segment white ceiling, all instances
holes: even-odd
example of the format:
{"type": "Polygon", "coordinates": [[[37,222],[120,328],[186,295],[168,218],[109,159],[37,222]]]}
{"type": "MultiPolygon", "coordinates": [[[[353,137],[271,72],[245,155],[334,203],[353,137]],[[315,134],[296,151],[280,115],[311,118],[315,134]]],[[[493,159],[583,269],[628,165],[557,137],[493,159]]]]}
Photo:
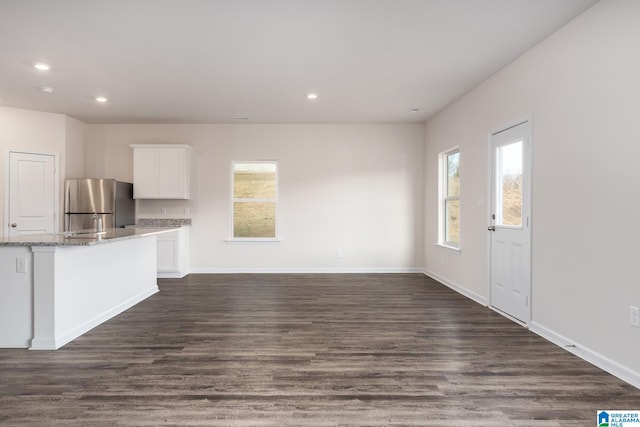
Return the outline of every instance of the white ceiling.
{"type": "Polygon", "coordinates": [[[596,0],[55,0],[0,0],[0,105],[68,114],[86,123],[288,123],[422,122],[513,60],[596,2],[596,0]],[[40,60],[52,64],[49,72],[36,71],[31,64],[40,60]],[[99,94],[110,98],[106,104],[98,104],[92,99],[99,94]],[[317,101],[306,100],[307,92],[318,92],[317,101]],[[53,87],[53,93],[41,93],[41,86],[53,87]]]}

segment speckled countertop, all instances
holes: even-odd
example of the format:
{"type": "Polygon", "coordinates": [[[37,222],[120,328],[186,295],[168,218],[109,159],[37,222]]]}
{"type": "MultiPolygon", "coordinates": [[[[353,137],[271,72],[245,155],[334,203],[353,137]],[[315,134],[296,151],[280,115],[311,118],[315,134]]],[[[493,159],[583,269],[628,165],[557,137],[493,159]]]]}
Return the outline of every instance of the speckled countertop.
{"type": "Polygon", "coordinates": [[[170,227],[148,228],[120,228],[106,229],[104,234],[98,234],[93,230],[85,230],[76,234],[72,232],[21,236],[19,237],[4,238],[0,239],[0,247],[13,246],[87,246],[101,244],[159,234],[170,232],[176,229],[176,227],[170,227]]]}
{"type": "Polygon", "coordinates": [[[165,227],[172,227],[191,226],[191,218],[138,218],[137,222],[137,226],[142,227],[156,227],[160,228],[165,227]]]}

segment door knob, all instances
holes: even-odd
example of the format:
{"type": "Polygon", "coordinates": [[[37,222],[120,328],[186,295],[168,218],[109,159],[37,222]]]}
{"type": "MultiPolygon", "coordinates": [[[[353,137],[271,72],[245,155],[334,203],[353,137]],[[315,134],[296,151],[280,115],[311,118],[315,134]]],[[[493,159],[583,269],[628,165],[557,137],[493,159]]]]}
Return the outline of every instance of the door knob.
{"type": "Polygon", "coordinates": [[[496,229],[496,227],[494,226],[489,226],[488,229],[490,231],[495,231],[496,229]]]}
{"type": "Polygon", "coordinates": [[[11,226],[12,228],[16,228],[17,227],[17,223],[12,223],[11,226]]]}

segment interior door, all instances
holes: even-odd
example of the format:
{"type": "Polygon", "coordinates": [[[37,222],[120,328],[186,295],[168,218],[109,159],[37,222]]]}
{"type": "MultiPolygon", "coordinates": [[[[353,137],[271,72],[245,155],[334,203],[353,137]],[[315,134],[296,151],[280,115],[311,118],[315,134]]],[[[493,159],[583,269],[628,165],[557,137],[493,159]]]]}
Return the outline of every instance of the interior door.
{"type": "Polygon", "coordinates": [[[531,267],[530,199],[531,179],[530,163],[531,151],[531,137],[530,122],[526,121],[495,133],[491,137],[492,167],[492,209],[490,231],[491,235],[490,266],[490,299],[492,307],[526,324],[530,321],[531,267]]]}
{"type": "Polygon", "coordinates": [[[51,155],[15,152],[9,152],[9,207],[8,236],[12,237],[30,234],[53,233],[56,229],[56,185],[55,156],[51,155]]]}

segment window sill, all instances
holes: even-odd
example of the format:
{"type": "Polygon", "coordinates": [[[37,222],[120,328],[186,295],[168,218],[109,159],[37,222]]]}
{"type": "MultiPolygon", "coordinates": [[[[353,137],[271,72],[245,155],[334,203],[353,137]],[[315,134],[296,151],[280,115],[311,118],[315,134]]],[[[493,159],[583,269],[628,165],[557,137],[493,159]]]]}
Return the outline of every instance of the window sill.
{"type": "Polygon", "coordinates": [[[255,239],[248,238],[244,239],[227,239],[223,241],[227,244],[236,245],[268,245],[279,244],[283,241],[279,239],[255,239]]]}
{"type": "Polygon", "coordinates": [[[435,243],[436,246],[443,248],[455,253],[459,254],[463,251],[459,248],[455,247],[439,243],[435,243]]]}

